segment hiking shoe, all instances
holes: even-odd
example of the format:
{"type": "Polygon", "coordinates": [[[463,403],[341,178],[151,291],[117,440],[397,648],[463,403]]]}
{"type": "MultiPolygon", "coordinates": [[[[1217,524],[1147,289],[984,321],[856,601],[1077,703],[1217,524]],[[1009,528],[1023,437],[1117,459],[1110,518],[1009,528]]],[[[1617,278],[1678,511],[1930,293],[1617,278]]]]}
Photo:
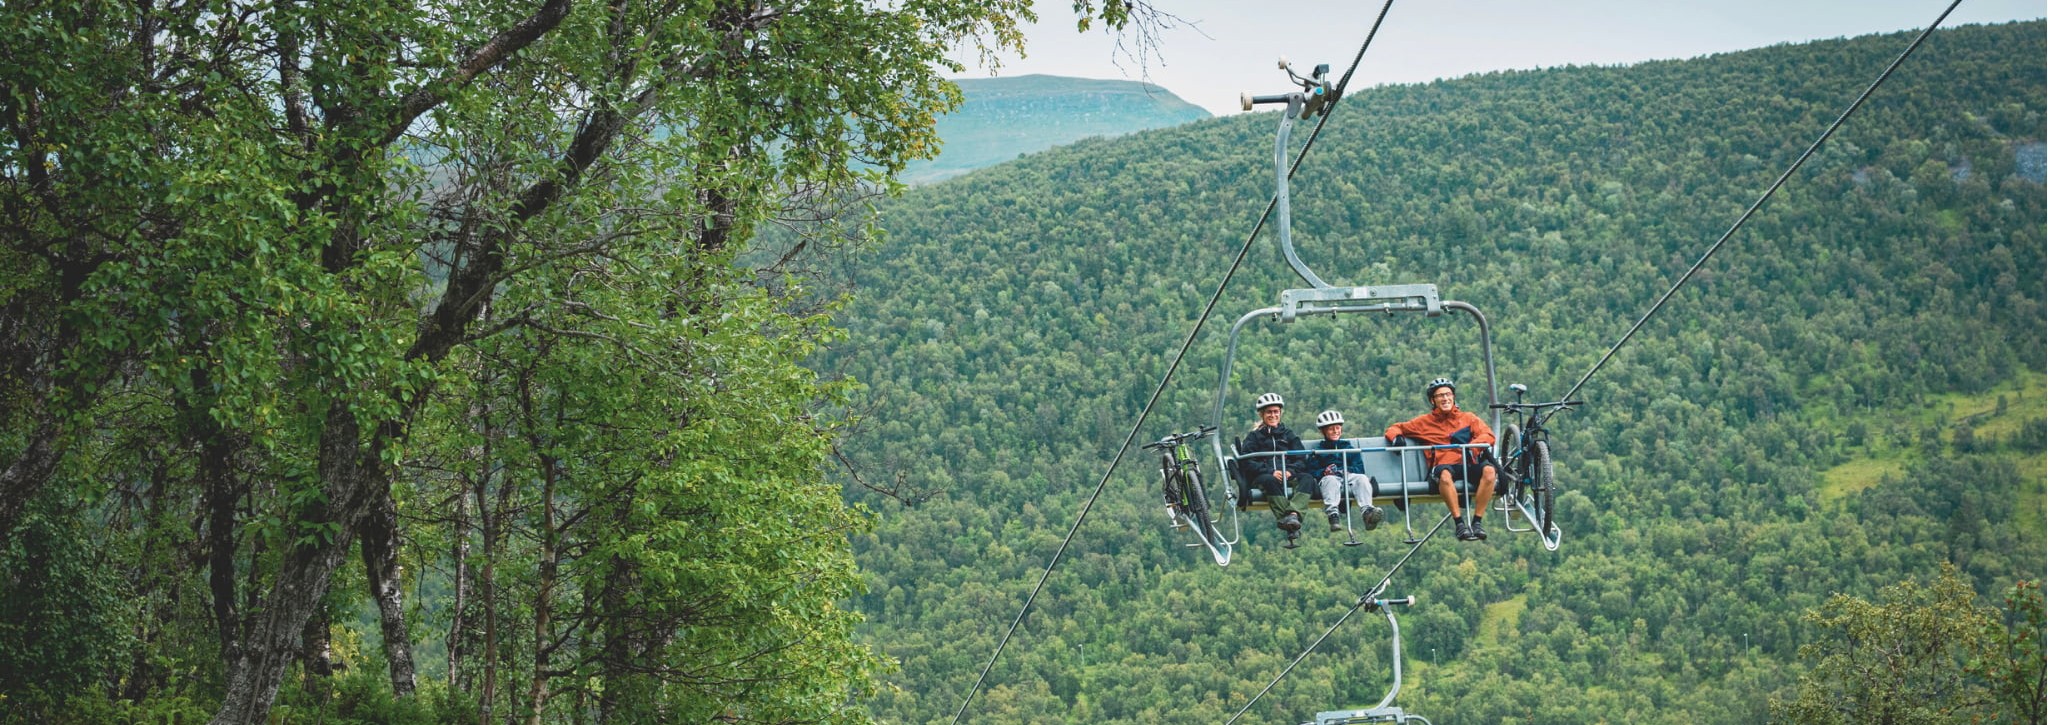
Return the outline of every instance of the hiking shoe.
{"type": "Polygon", "coordinates": [[[1488,537],[1480,521],[1475,520],[1470,528],[1471,532],[1471,539],[1485,541],[1488,537]]]}
{"type": "Polygon", "coordinates": [[[1301,528],[1301,520],[1299,514],[1295,512],[1289,512],[1282,517],[1277,524],[1278,528],[1288,533],[1292,536],[1301,528]]]}
{"type": "Polygon", "coordinates": [[[1327,517],[1330,531],[1334,532],[1343,530],[1342,520],[1342,515],[1335,512],[1328,512],[1327,517]]]}
{"type": "Polygon", "coordinates": [[[1461,541],[1469,541],[1474,540],[1472,529],[1466,522],[1459,520],[1455,522],[1456,538],[1461,541]]]}
{"type": "Polygon", "coordinates": [[[1375,506],[1367,505],[1362,512],[1362,517],[1363,521],[1362,528],[1367,531],[1373,530],[1384,521],[1384,514],[1383,510],[1375,506]]]}

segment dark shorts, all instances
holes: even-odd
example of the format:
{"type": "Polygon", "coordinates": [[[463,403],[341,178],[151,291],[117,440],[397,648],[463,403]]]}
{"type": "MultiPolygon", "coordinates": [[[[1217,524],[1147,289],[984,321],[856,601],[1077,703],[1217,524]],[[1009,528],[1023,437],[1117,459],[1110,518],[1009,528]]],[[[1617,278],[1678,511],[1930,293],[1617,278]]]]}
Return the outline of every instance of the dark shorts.
{"type": "Polygon", "coordinates": [[[1492,463],[1474,463],[1472,464],[1452,464],[1435,466],[1430,471],[1428,480],[1433,483],[1439,481],[1443,472],[1449,471],[1453,482],[1466,482],[1465,472],[1468,468],[1476,474],[1480,473],[1483,469],[1494,468],[1492,463]]]}

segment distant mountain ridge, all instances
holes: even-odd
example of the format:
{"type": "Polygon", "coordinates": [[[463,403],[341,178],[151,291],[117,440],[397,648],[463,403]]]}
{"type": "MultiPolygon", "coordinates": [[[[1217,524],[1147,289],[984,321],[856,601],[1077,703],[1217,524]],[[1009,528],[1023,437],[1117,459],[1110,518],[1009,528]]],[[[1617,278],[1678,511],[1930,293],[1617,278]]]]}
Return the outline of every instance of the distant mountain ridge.
{"type": "Polygon", "coordinates": [[[911,184],[931,183],[1089,137],[1111,137],[1211,118],[1210,113],[1162,88],[1138,81],[1089,79],[1044,75],[1027,75],[1009,78],[955,79],[966,98],[960,109],[939,119],[936,129],[945,143],[939,158],[912,163],[900,178],[911,184]]]}

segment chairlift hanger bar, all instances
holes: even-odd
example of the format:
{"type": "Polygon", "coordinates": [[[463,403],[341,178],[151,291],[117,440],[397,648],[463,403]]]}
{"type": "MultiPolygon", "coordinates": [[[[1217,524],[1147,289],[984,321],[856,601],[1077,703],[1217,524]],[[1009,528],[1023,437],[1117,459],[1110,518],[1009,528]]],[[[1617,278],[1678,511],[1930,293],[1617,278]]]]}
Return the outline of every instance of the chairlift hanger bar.
{"type": "Polygon", "coordinates": [[[1332,288],[1301,261],[1294,249],[1291,238],[1291,211],[1287,151],[1291,130],[1297,118],[1307,118],[1326,113],[1341,94],[1325,79],[1329,69],[1328,64],[1318,64],[1307,79],[1297,75],[1286,58],[1282,56],[1277,64],[1301,90],[1284,94],[1267,96],[1252,96],[1248,93],[1240,94],[1241,108],[1248,112],[1256,104],[1283,103],[1287,106],[1280,120],[1274,148],[1274,165],[1276,173],[1275,209],[1278,217],[1277,226],[1280,244],[1285,260],[1304,281],[1319,290],[1332,288]]]}

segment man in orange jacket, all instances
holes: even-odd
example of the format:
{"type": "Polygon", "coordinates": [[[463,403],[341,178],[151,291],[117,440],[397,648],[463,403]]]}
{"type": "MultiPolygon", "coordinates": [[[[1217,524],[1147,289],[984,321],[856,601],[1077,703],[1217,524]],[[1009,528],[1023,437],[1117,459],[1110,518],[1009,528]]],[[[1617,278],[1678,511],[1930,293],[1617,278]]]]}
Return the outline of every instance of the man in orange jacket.
{"type": "MultiPolygon", "coordinates": [[[[1483,449],[1440,449],[1427,451],[1430,473],[1456,522],[1456,536],[1461,541],[1484,540],[1488,537],[1480,521],[1492,497],[1497,476],[1496,468],[1483,449]],[[1454,481],[1467,481],[1472,470],[1479,474],[1479,484],[1475,494],[1473,514],[1469,524],[1463,519],[1454,481]]],[[[1404,436],[1428,445],[1494,443],[1495,434],[1480,416],[1460,410],[1456,404],[1454,383],[1446,378],[1437,378],[1425,386],[1425,395],[1431,407],[1431,411],[1410,420],[1392,425],[1384,432],[1389,443],[1404,436]]]]}

